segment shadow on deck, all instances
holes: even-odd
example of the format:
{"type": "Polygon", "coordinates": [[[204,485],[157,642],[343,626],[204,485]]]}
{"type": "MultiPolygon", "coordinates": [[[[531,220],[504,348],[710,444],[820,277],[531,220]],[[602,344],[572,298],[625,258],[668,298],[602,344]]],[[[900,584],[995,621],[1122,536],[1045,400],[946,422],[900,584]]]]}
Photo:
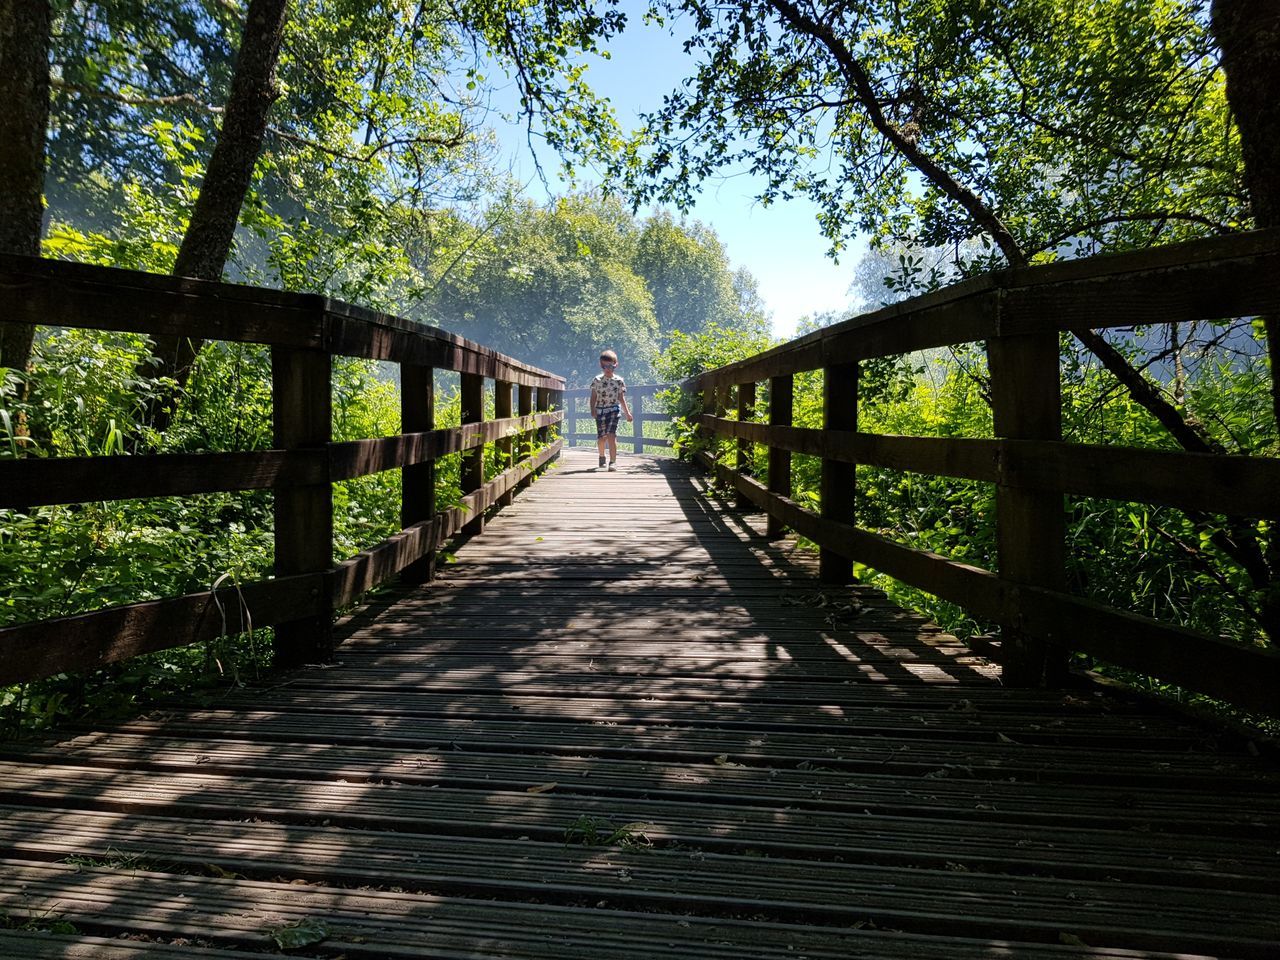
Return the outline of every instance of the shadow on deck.
{"type": "Polygon", "coordinates": [[[754,518],[720,508],[688,466],[668,459],[625,458],[619,474],[595,474],[593,452],[567,451],[561,465],[461,550],[434,585],[396,591],[346,621],[338,665],[302,671],[212,709],[181,706],[101,731],[77,731],[60,742],[8,749],[0,782],[0,912],[11,926],[72,923],[75,934],[0,931],[2,957],[233,957],[271,950],[288,925],[322,938],[293,954],[323,957],[1116,957],[1190,955],[1273,958],[1278,934],[1277,767],[1147,708],[1098,694],[1003,690],[996,670],[954,638],[867,588],[818,588],[813,557],[789,543],[768,544],[754,518]]]}

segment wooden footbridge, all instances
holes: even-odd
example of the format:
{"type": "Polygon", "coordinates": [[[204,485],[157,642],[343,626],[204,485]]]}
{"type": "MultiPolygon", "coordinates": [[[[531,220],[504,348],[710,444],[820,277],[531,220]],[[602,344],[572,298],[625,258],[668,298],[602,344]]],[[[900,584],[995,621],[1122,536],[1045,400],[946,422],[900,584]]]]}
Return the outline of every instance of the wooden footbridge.
{"type": "MultiPolygon", "coordinates": [[[[211,708],[179,703],[123,723],[0,747],[0,957],[221,960],[276,953],[321,958],[1151,958],[1280,956],[1280,767],[1267,750],[1066,670],[1068,651],[1080,651],[1263,712],[1280,713],[1278,657],[1073,597],[1063,587],[1063,494],[1137,499],[1230,516],[1280,519],[1276,460],[1063,444],[1057,431],[1056,349],[1060,330],[1280,311],[1280,238],[1262,234],[990,276],[829,329],[685,384],[702,398],[701,431],[735,439],[738,454],[689,462],[625,453],[618,474],[596,473],[593,452],[561,449],[563,381],[459,338],[321,299],[13,258],[0,258],[0,312],[19,319],[272,344],[277,449],[142,457],[0,461],[0,507],[265,487],[275,492],[277,577],[242,589],[257,622],[275,625],[280,674],[211,708]],[[977,339],[989,344],[996,439],[904,439],[857,432],[857,364],[878,356],[977,339]],[[1000,571],[981,571],[857,528],[852,510],[856,462],[984,480],[998,489],[1000,571]],[[329,361],[340,353],[402,364],[403,434],[339,444],[329,434],[329,361]],[[404,531],[364,554],[333,563],[331,482],[389,468],[403,471],[404,531]],[[1003,628],[976,650],[848,577],[852,558],[957,602],[1003,628]],[[790,427],[792,376],[825,370],[827,429],[790,427]],[[789,455],[823,457],[821,512],[790,499],[789,455]],[[461,373],[463,426],[435,429],[433,370],[461,373]],[[436,510],[434,463],[462,453],[463,501],[436,510]],[[767,483],[750,476],[755,443],[768,447],[767,483]],[[435,565],[442,544],[461,535],[448,564],[435,565]],[[822,548],[811,554],[786,532],[799,531],[822,548]]],[[[213,638],[222,628],[211,596],[196,594],[0,630],[0,682],[14,682],[213,638]]]]}

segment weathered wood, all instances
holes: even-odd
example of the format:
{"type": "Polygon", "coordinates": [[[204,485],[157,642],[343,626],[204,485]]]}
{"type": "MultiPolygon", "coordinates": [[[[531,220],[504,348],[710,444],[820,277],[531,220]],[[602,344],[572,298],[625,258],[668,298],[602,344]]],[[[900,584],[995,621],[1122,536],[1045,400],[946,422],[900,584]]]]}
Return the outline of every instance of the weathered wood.
{"type": "Polygon", "coordinates": [[[845,560],[852,559],[947,600],[963,605],[977,617],[995,619],[1007,610],[1007,587],[996,574],[931,553],[904,546],[845,522],[812,513],[788,498],[770,492],[766,486],[702,457],[703,464],[754,502],[756,506],[837,557],[845,560]]]}
{"type": "MultiPolygon", "coordinates": [[[[511,418],[513,411],[513,390],[516,386],[508,381],[495,381],[495,420],[500,421],[511,418]]],[[[517,458],[513,438],[514,430],[507,430],[495,443],[498,454],[498,463],[502,470],[510,469],[515,463],[517,458]]],[[[499,500],[498,506],[510,506],[513,501],[513,493],[509,492],[499,500]]]]}
{"type": "MultiPolygon", "coordinates": [[[[828,430],[857,431],[858,365],[854,364],[831,364],[824,369],[823,387],[823,406],[824,428],[828,430]]],[[[820,499],[822,515],[825,520],[850,525],[855,523],[856,471],[854,464],[832,459],[824,459],[821,466],[820,499]]],[[[820,579],[825,583],[840,584],[852,580],[852,556],[840,554],[828,547],[820,550],[820,579]]]]}
{"type": "MultiPolygon", "coordinates": [[[[737,384],[737,421],[742,422],[753,422],[756,398],[756,384],[753,382],[737,384]]],[[[739,473],[749,473],[753,467],[753,444],[750,440],[739,439],[736,446],[736,468],[739,473]]],[[[748,499],[740,497],[737,504],[739,509],[747,509],[752,505],[748,499]]]]}
{"type": "MultiPolygon", "coordinates": [[[[534,414],[535,392],[533,387],[519,385],[516,392],[517,408],[518,417],[527,418],[534,414]]],[[[531,455],[533,445],[534,433],[532,429],[519,432],[517,439],[518,452],[517,459],[522,461],[531,455]]],[[[524,491],[532,481],[532,476],[523,479],[517,486],[517,493],[524,491]]]]}
{"type": "Polygon", "coordinates": [[[1197,454],[1178,451],[1033,440],[896,436],[741,423],[705,416],[700,423],[724,435],[742,437],[786,451],[900,470],[994,482],[1004,482],[1041,491],[1168,505],[1190,510],[1250,517],[1275,516],[1280,505],[1274,491],[1280,488],[1280,461],[1274,458],[1197,454]]]}
{"type": "MultiPolygon", "coordinates": [[[[548,413],[552,411],[555,405],[553,390],[539,387],[536,393],[536,408],[539,413],[548,413]]],[[[550,428],[543,426],[536,432],[537,442],[541,444],[549,444],[552,439],[550,428]]]]}
{"type": "Polygon", "coordinates": [[[59,261],[0,254],[0,315],[18,322],[125,331],[153,335],[175,335],[199,339],[264,343],[301,349],[321,349],[324,344],[323,298],[309,294],[288,294],[275,291],[59,261]]]}
{"type": "Polygon", "coordinates": [[[388,360],[478,374],[553,389],[562,388],[563,379],[458,336],[419,323],[318,296],[27,257],[6,254],[0,258],[0,314],[18,322],[128,331],[159,336],[257,343],[388,360]]]}
{"type": "MultiPolygon", "coordinates": [[[[401,432],[406,434],[434,431],[435,403],[434,370],[429,367],[401,364],[401,432]]],[[[402,468],[401,484],[402,490],[401,527],[407,528],[434,517],[436,473],[434,458],[411,463],[407,458],[401,458],[402,468]]],[[[435,551],[424,551],[418,559],[404,566],[399,572],[404,583],[424,583],[434,578],[435,551]]]]}
{"type": "MultiPolygon", "coordinates": [[[[272,350],[273,416],[274,442],[278,448],[323,450],[331,439],[331,356],[318,350],[301,351],[275,346],[272,350]]],[[[331,485],[325,482],[278,488],[274,498],[274,569],[277,577],[326,571],[332,566],[333,510],[331,485]]],[[[330,615],[327,610],[322,614],[276,624],[274,659],[283,667],[309,662],[326,662],[332,657],[333,645],[330,615]]]]}
{"type": "MultiPolygon", "coordinates": [[[[270,952],[272,928],[320,916],[328,927],[320,952],[377,957],[500,955],[518,960],[646,956],[984,958],[992,955],[1108,959],[1210,955],[1270,959],[1280,870],[1271,851],[1280,774],[1274,763],[1138,703],[1086,691],[1009,690],[959,642],[865,587],[820,587],[807,551],[762,540],[765,522],[701,497],[706,481],[677,460],[628,460],[608,479],[586,471],[595,454],[580,450],[468,544],[428,587],[396,589],[342,623],[342,663],[291,675],[286,683],[233,692],[211,707],[179,703],[106,730],[73,729],[30,744],[8,744],[0,762],[0,911],[19,921],[51,914],[94,936],[40,934],[37,956],[141,958],[185,950],[230,958],[270,952]],[[599,555],[601,519],[634,504],[637,522],[610,533],[617,557],[599,555]],[[594,544],[598,569],[576,575],[594,544]],[[1090,946],[1063,945],[1063,931],[1090,946]]],[[[919,570],[966,593],[1000,581],[849,529],[831,546],[919,570]]],[[[412,529],[337,570],[338,598],[353,596],[425,547],[412,529]]],[[[718,471],[794,523],[833,527],[723,463],[718,471]]],[[[32,943],[1,938],[0,948],[25,956],[32,943]]]]}
{"type": "Polygon", "coordinates": [[[1280,292],[1268,279],[1280,271],[1280,231],[1270,230],[990,273],[838,323],[749,358],[690,378],[684,385],[686,390],[797,373],[823,366],[993,338],[1000,335],[1055,332],[1085,326],[1093,328],[1130,326],[1135,323],[1184,321],[1280,312],[1280,292]]]}
{"type": "MultiPolygon", "coordinates": [[[[460,378],[461,424],[479,423],[484,420],[484,378],[476,374],[463,373],[460,378]]],[[[461,489],[464,495],[480,489],[483,485],[483,445],[464,451],[461,460],[461,489]]],[[[475,515],[463,529],[464,535],[473,536],[482,532],[484,525],[484,515],[475,515]]]]}
{"type": "Polygon", "coordinates": [[[645,394],[636,390],[632,396],[632,390],[628,387],[629,403],[633,417],[633,452],[641,455],[644,451],[644,430],[645,416],[644,412],[645,394]]]}
{"type": "MultiPolygon", "coordinates": [[[[1058,335],[1054,333],[1020,336],[1003,336],[988,342],[987,348],[995,434],[1012,439],[1050,441],[1061,440],[1061,399],[1058,335]]],[[[1061,591],[1065,583],[1065,514],[1062,494],[1023,488],[1007,475],[996,486],[996,532],[999,572],[1003,580],[1061,591]]],[[[1001,624],[1003,680],[1009,685],[1059,685],[1065,676],[1068,655],[1066,649],[1051,647],[1041,635],[1026,633],[1017,618],[1005,618],[1001,624]]]]}
{"type": "Polygon", "coordinates": [[[559,412],[466,424],[452,428],[443,428],[424,433],[407,433],[400,436],[333,443],[328,446],[329,478],[334,481],[349,479],[470,450],[516,433],[559,423],[559,412]]]}
{"type": "Polygon", "coordinates": [[[268,450],[251,452],[94,457],[28,458],[0,461],[0,507],[26,507],[55,504],[184,495],[320,483],[328,480],[325,450],[268,450]]]}
{"type": "MultiPolygon", "coordinates": [[[[769,397],[769,427],[773,428],[792,425],[794,398],[794,378],[788,374],[770,378],[769,397]]],[[[792,494],[791,461],[791,451],[771,444],[768,448],[768,466],[767,485],[770,492],[789,498],[792,494]]],[[[785,533],[785,526],[771,513],[768,517],[766,535],[771,539],[781,538],[785,533]]],[[[767,436],[774,436],[774,431],[770,430],[767,436]]]]}
{"type": "Polygon", "coordinates": [[[107,608],[74,616],[34,622],[0,629],[0,684],[7,685],[27,682],[71,671],[98,669],[145,653],[212,641],[225,634],[233,635],[264,627],[329,620],[327,573],[310,573],[233,586],[224,583],[215,596],[208,592],[107,608]]]}
{"type": "Polygon", "coordinates": [[[420,464],[519,432],[558,423],[557,413],[521,419],[511,418],[425,432],[410,432],[394,437],[328,443],[325,449],[275,450],[223,453],[96,457],[32,458],[0,461],[0,508],[141,498],[269,488],[345,480],[415,464],[420,464]]]}

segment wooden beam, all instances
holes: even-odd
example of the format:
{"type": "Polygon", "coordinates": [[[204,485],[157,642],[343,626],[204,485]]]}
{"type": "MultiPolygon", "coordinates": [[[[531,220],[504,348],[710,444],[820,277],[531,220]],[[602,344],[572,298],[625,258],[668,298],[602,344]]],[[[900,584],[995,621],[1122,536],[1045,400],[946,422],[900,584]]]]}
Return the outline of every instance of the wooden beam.
{"type": "Polygon", "coordinates": [[[728,436],[743,437],[786,451],[913,472],[1012,484],[1043,491],[1157,504],[1226,515],[1267,518],[1280,513],[1280,458],[1229,456],[1143,448],[1078,444],[1059,441],[896,436],[758,424],[741,424],[733,420],[702,417],[701,424],[728,436]]]}
{"type": "Polygon", "coordinates": [[[698,375],[685,382],[689,390],[818,369],[826,365],[901,354],[933,347],[989,340],[1002,335],[1049,333],[1082,327],[1097,328],[1263,314],[1280,312],[1280,286],[1270,280],[1280,273],[1280,228],[1141,250],[990,273],[835,324],[748,358],[698,375]]]}
{"type": "Polygon", "coordinates": [[[224,584],[215,597],[208,592],[107,608],[79,615],[24,624],[0,630],[0,685],[21,683],[71,671],[92,670],[145,653],[212,641],[223,635],[246,632],[250,617],[254,629],[330,618],[328,571],[244,584],[238,588],[224,584]]]}
{"type": "MultiPolygon", "coordinates": [[[[285,450],[305,449],[323,451],[331,438],[331,355],[320,351],[273,347],[272,358],[274,445],[285,450]]],[[[328,571],[332,563],[333,518],[332,489],[326,477],[325,481],[278,488],[274,498],[275,542],[274,568],[277,577],[328,571]]],[[[276,625],[274,658],[279,666],[295,666],[309,662],[329,662],[333,651],[331,615],[328,608],[322,613],[276,625]]]]}
{"type": "MultiPolygon", "coordinates": [[[[460,378],[461,418],[462,425],[481,422],[484,418],[484,378],[478,374],[463,373],[460,378]]],[[[484,486],[483,471],[483,445],[463,452],[461,463],[461,490],[464,495],[474,492],[484,486]]],[[[484,525],[483,515],[476,515],[463,529],[464,535],[473,536],[482,532],[484,525]]]]}
{"type": "MultiPolygon", "coordinates": [[[[495,383],[495,418],[499,421],[511,418],[513,410],[513,395],[514,383],[498,379],[495,383]]],[[[503,435],[495,441],[499,466],[504,471],[514,466],[515,460],[512,431],[504,431],[503,435]]],[[[498,501],[498,506],[507,506],[512,503],[513,493],[509,491],[498,501]]]]}
{"type": "MultiPolygon", "coordinates": [[[[435,408],[434,370],[430,367],[402,364],[401,369],[401,433],[427,433],[434,430],[435,408]]],[[[408,528],[435,516],[436,465],[434,458],[409,463],[402,458],[401,480],[402,492],[401,527],[408,528]]],[[[400,570],[402,583],[417,584],[428,582],[435,577],[435,552],[429,552],[400,570]]]]}
{"type": "MultiPolygon", "coordinates": [[[[522,385],[517,387],[517,413],[522,418],[530,417],[534,411],[535,395],[534,388],[522,385]]],[[[519,432],[517,442],[517,462],[523,461],[531,455],[534,435],[532,430],[519,432]]],[[[531,482],[531,477],[525,476],[517,486],[517,492],[523,491],[531,482]]]]}
{"type": "MultiPolygon", "coordinates": [[[[1054,333],[997,337],[987,344],[995,434],[1017,440],[1059,441],[1061,437],[1061,401],[1058,334],[1054,333]]],[[[1003,580],[1061,591],[1065,583],[1065,514],[1062,494],[1025,487],[1006,473],[996,485],[996,537],[1000,576],[1003,580]]],[[[1043,633],[1028,633],[1017,616],[1006,618],[1001,625],[1003,683],[1012,686],[1057,686],[1065,679],[1068,659],[1066,650],[1047,645],[1043,633]]]]}
{"type": "Polygon", "coordinates": [[[627,388],[629,403],[633,416],[633,453],[640,454],[644,452],[644,425],[645,421],[644,408],[645,398],[647,394],[637,389],[632,396],[632,388],[627,388]]]}
{"type": "Polygon", "coordinates": [[[0,315],[18,322],[192,337],[196,339],[259,343],[436,367],[562,390],[564,379],[451,333],[413,321],[319,296],[13,255],[0,255],[0,315]]]}
{"type": "MultiPolygon", "coordinates": [[[[857,431],[858,379],[859,373],[857,363],[837,363],[828,366],[824,372],[823,401],[824,426],[826,430],[857,431]]],[[[854,464],[834,459],[824,459],[821,466],[820,497],[822,515],[825,520],[851,525],[855,522],[856,469],[854,464]]],[[[822,583],[843,584],[852,581],[852,556],[841,554],[829,548],[822,548],[819,557],[819,576],[822,583]]]]}
{"type": "MultiPolygon", "coordinates": [[[[791,426],[794,403],[794,378],[790,375],[780,375],[770,379],[769,398],[769,427],[791,426]]],[[[771,444],[768,449],[768,490],[788,499],[792,496],[791,451],[771,444]]],[[[769,514],[767,522],[767,536],[771,539],[778,539],[785,535],[785,527],[778,518],[769,514]]]]}
{"type": "Polygon", "coordinates": [[[0,460],[0,507],[19,507],[184,495],[321,483],[329,478],[325,450],[273,450],[225,453],[169,454],[135,456],[29,458],[0,460]]]}
{"type": "MultiPolygon", "coordinates": [[[[749,422],[753,421],[756,398],[756,383],[740,383],[737,388],[737,422],[749,422]]],[[[736,447],[736,468],[739,473],[747,474],[752,470],[753,450],[754,444],[749,439],[738,439],[736,447]]],[[[739,498],[737,505],[739,509],[747,509],[752,505],[749,499],[739,498]]]]}

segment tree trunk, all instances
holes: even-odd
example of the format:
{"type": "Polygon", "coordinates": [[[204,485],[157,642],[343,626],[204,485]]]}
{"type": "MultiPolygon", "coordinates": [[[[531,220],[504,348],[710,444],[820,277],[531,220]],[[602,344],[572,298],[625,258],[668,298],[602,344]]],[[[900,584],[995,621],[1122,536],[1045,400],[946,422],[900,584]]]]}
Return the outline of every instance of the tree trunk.
{"type": "MultiPolygon", "coordinates": [[[[287,0],[251,0],[220,131],[173,269],[174,275],[206,280],[220,280],[232,246],[235,230],[265,133],[268,113],[279,93],[273,80],[287,14],[287,0]]],[[[162,363],[158,371],[149,369],[146,374],[173,377],[180,387],[186,382],[202,342],[174,336],[156,337],[155,353],[162,363]]],[[[153,416],[153,425],[164,427],[153,416]]]]}
{"type": "MultiPolygon", "coordinates": [[[[42,225],[46,137],[49,109],[49,51],[51,16],[48,0],[0,0],[0,113],[0,252],[39,256],[42,225]]],[[[31,325],[0,321],[0,366],[25,369],[29,361],[35,328],[31,325]]]]}
{"type": "MultiPolygon", "coordinates": [[[[1280,228],[1280,95],[1280,5],[1274,0],[1214,0],[1211,10],[1213,34],[1221,50],[1228,101],[1240,134],[1246,184],[1256,227],[1280,228]]],[[[1261,600],[1262,616],[1272,637],[1280,637],[1280,534],[1273,530],[1265,552],[1272,579],[1261,600]]],[[[1280,437],[1280,316],[1264,317],[1264,327],[1270,364],[1272,409],[1277,433],[1280,437]]]]}

